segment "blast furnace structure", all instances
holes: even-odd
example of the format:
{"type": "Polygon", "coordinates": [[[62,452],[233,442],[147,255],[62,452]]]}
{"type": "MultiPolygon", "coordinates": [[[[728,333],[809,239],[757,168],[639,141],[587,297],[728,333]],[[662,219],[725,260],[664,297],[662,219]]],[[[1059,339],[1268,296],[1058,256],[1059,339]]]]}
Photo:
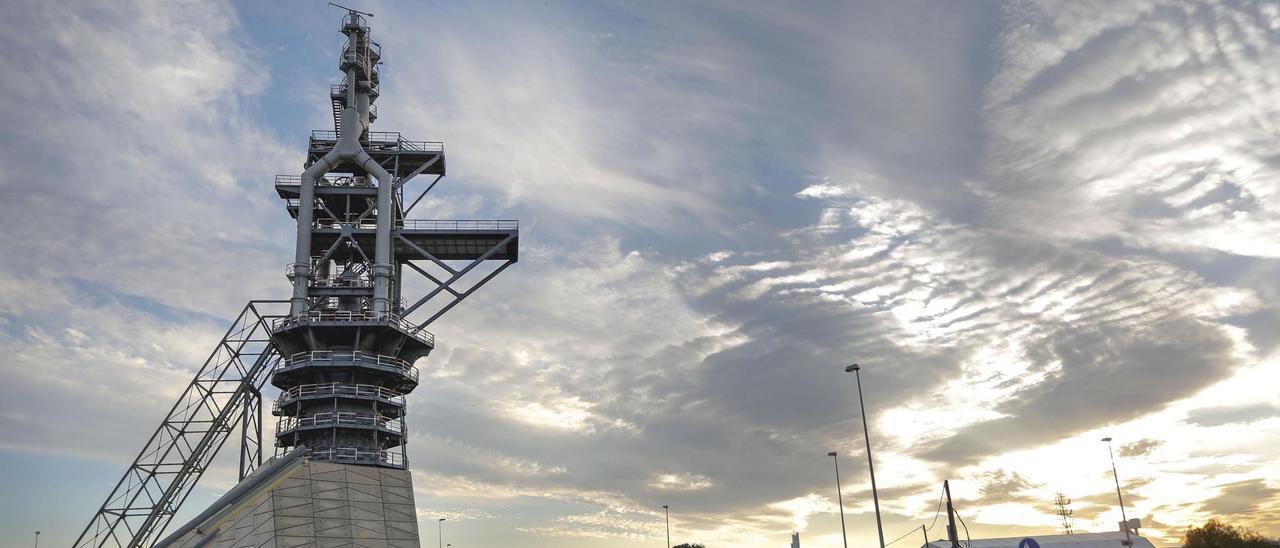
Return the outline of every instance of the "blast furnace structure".
{"type": "Polygon", "coordinates": [[[370,131],[377,117],[382,49],[373,39],[364,12],[348,11],[340,29],[347,39],[338,64],[344,78],[329,89],[335,130],[311,132],[303,174],[277,176],[274,188],[297,223],[296,256],[285,272],[293,287],[289,301],[250,301],[78,539],[75,547],[160,546],[207,547],[317,546],[418,547],[418,539],[406,443],[406,397],[421,382],[415,362],[431,353],[436,340],[425,328],[518,259],[518,222],[410,219],[410,214],[445,175],[444,145],[439,142],[407,140],[398,133],[370,131]],[[159,539],[196,483],[234,430],[240,433],[240,483],[188,523],[159,539]],[[276,418],[276,457],[262,466],[263,389],[268,379],[281,393],[269,408],[276,418]],[[424,281],[428,290],[407,302],[401,295],[424,281]],[[405,284],[405,275],[414,275],[415,284],[405,284]]]}

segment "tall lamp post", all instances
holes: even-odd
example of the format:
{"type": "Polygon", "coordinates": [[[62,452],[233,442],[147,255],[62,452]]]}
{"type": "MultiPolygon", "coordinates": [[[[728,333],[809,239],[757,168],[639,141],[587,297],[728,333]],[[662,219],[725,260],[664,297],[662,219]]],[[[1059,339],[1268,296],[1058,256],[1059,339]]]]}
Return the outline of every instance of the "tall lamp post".
{"type": "Polygon", "coordinates": [[[885,544],[882,525],[881,516],[878,500],[878,494],[875,481],[872,454],[869,438],[869,432],[860,381],[860,366],[856,363],[846,367],[844,372],[854,372],[857,384],[859,402],[864,430],[864,438],[866,445],[868,464],[876,516],[876,521],[880,544],[880,548],[885,548],[885,544]]]}
{"type": "Polygon", "coordinates": [[[845,529],[845,522],[842,499],[842,491],[840,483],[838,468],[837,452],[833,451],[828,453],[828,456],[832,457],[835,468],[835,473],[837,485],[837,492],[839,504],[842,532],[842,539],[844,543],[844,548],[848,548],[847,539],[847,535],[845,529]]]}
{"type": "Polygon", "coordinates": [[[1122,525],[1126,535],[1125,546],[1132,546],[1132,542],[1130,536],[1130,530],[1124,506],[1113,453],[1111,446],[1112,437],[1106,437],[1101,440],[1107,444],[1110,460],[1113,470],[1113,476],[1116,488],[1117,496],[1122,514],[1122,525]]]}
{"type": "Polygon", "coordinates": [[[666,526],[666,543],[668,548],[670,548],[670,534],[669,511],[669,505],[663,505],[662,507],[664,510],[666,526]]]}
{"type": "Polygon", "coordinates": [[[35,534],[35,548],[38,548],[38,542],[39,536],[41,533],[40,531],[36,531],[35,534]]]}
{"type": "Polygon", "coordinates": [[[444,521],[446,521],[446,518],[438,518],[438,548],[443,548],[442,537],[442,526],[444,521]]]}

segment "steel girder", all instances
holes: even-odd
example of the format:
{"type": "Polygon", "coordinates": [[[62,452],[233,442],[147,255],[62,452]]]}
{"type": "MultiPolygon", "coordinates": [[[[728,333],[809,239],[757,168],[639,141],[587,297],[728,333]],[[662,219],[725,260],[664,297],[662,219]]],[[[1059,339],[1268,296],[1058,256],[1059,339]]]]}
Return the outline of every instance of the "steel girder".
{"type": "Polygon", "coordinates": [[[262,308],[286,305],[290,302],[257,300],[248,303],[141,451],[76,541],[73,547],[129,547],[150,546],[167,526],[222,446],[238,425],[242,430],[240,476],[246,476],[261,460],[261,406],[260,391],[278,354],[271,341],[271,319],[282,317],[284,313],[264,314],[262,308]]]}

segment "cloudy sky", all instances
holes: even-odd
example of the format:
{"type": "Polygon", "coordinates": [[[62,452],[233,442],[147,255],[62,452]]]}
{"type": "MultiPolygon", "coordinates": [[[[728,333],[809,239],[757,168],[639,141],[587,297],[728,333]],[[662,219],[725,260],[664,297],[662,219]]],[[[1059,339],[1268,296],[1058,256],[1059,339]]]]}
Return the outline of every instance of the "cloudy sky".
{"type": "MultiPolygon", "coordinates": [[[[780,547],[798,530],[805,546],[840,546],[831,450],[839,451],[850,541],[869,546],[876,536],[855,387],[843,365],[861,363],[887,541],[934,520],[942,479],[950,478],[958,510],[973,538],[1057,532],[1054,493],[1074,498],[1076,530],[1113,531],[1119,518],[1103,436],[1112,436],[1129,513],[1159,545],[1176,544],[1179,529],[1215,516],[1280,536],[1280,154],[1280,4],[1165,2],[588,3],[550,0],[512,3],[361,2],[385,51],[379,129],[448,143],[450,175],[419,210],[427,218],[519,218],[522,260],[432,327],[440,341],[410,402],[410,454],[424,539],[445,516],[445,540],[458,546],[639,547],[663,543],[662,504],[670,504],[673,541],[700,541],[711,547],[780,547]]],[[[10,5],[0,23],[3,220],[0,252],[0,546],[25,546],[37,528],[49,545],[70,545],[245,300],[286,297],[293,225],[272,188],[272,175],[300,173],[307,130],[330,128],[327,85],[335,81],[341,11],[318,2],[31,2],[10,5]]],[[[196,488],[187,515],[235,482],[231,455],[196,488]]],[[[918,532],[893,546],[919,546],[918,532]]]]}

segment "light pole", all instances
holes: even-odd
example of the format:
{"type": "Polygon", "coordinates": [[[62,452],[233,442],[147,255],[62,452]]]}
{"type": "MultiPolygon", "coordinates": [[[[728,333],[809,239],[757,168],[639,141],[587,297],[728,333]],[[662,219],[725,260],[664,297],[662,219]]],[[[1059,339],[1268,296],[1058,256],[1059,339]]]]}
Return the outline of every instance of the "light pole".
{"type": "Polygon", "coordinates": [[[663,505],[666,523],[666,543],[668,548],[670,548],[670,535],[669,512],[669,505],[663,505]]]}
{"type": "Polygon", "coordinates": [[[446,518],[438,518],[438,548],[443,548],[442,537],[442,526],[444,521],[446,521],[446,518]]]}
{"type": "Polygon", "coordinates": [[[880,509],[878,503],[878,494],[875,479],[871,448],[869,438],[869,432],[860,381],[860,367],[857,363],[845,367],[845,372],[854,372],[857,384],[859,402],[864,430],[864,438],[866,445],[868,464],[874,504],[876,515],[877,528],[879,537],[880,548],[885,548],[885,544],[881,519],[880,509]]]}
{"type": "Polygon", "coordinates": [[[828,453],[828,456],[833,457],[833,464],[835,468],[835,473],[837,485],[837,490],[842,530],[842,539],[844,544],[844,548],[848,548],[847,541],[847,534],[845,530],[845,522],[843,508],[841,487],[840,482],[838,468],[837,452],[833,451],[828,453]]]}
{"type": "Polygon", "coordinates": [[[1125,546],[1132,546],[1128,521],[1125,511],[1117,472],[1111,445],[1112,437],[1106,437],[1101,440],[1107,444],[1110,459],[1113,470],[1113,476],[1116,488],[1117,496],[1122,514],[1122,525],[1126,534],[1125,546]]]}
{"type": "Polygon", "coordinates": [[[35,534],[35,548],[38,548],[38,542],[39,536],[41,533],[40,531],[36,531],[35,534]]]}

